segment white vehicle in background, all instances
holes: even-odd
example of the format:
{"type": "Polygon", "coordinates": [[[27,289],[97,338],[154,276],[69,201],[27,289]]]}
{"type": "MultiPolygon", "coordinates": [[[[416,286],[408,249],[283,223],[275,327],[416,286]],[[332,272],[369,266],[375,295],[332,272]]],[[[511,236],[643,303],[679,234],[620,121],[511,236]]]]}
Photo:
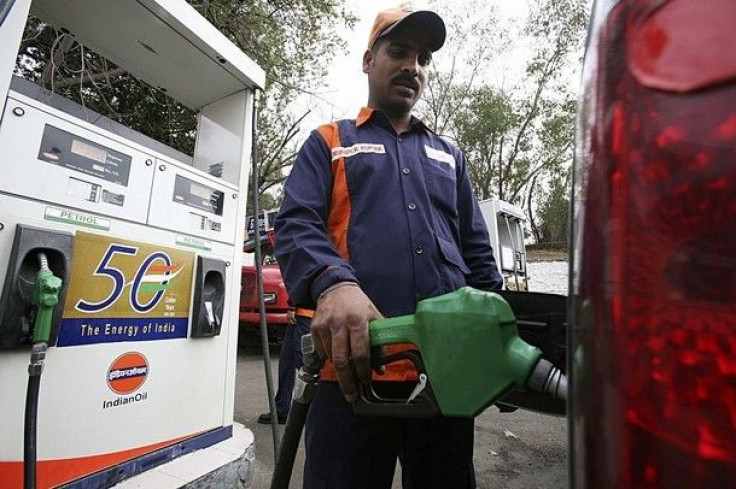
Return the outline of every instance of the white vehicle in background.
{"type": "Polygon", "coordinates": [[[524,241],[524,225],[525,217],[521,208],[504,201],[496,199],[489,199],[478,202],[489,232],[491,245],[494,251],[496,261],[499,271],[504,278],[505,289],[528,291],[527,255],[524,241]]]}

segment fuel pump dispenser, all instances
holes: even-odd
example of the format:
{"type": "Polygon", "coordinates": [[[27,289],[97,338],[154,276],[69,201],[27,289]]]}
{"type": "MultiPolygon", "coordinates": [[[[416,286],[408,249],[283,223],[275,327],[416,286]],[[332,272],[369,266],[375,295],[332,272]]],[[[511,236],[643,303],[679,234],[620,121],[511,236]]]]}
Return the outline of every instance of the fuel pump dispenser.
{"type": "Polygon", "coordinates": [[[191,451],[232,437],[239,297],[246,202],[254,93],[264,85],[264,72],[183,0],[137,0],[95,1],[14,0],[0,2],[0,274],[0,487],[12,489],[23,487],[26,391],[32,343],[48,345],[36,408],[35,483],[39,487],[106,487],[191,451]],[[28,13],[70,33],[75,40],[198,113],[197,140],[192,158],[12,74],[28,13]]]}

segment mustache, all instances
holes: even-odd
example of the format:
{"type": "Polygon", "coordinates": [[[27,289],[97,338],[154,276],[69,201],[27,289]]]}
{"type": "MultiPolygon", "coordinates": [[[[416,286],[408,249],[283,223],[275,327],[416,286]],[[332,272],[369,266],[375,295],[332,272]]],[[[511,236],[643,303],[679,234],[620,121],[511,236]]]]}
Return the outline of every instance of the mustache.
{"type": "Polygon", "coordinates": [[[407,73],[401,73],[392,78],[392,83],[404,85],[408,86],[416,91],[418,91],[420,87],[418,82],[415,77],[407,73]]]}

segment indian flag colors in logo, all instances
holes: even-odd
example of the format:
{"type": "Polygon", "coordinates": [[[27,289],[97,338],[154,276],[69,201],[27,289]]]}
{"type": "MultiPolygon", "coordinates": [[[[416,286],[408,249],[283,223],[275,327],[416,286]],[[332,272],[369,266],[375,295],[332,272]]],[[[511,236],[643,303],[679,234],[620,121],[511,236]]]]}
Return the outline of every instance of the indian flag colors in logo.
{"type": "MultiPolygon", "coordinates": [[[[139,291],[142,292],[155,293],[159,291],[164,291],[170,288],[174,280],[183,268],[183,263],[172,265],[150,265],[140,280],[139,291]]],[[[130,281],[128,285],[133,285],[130,281]]]]}

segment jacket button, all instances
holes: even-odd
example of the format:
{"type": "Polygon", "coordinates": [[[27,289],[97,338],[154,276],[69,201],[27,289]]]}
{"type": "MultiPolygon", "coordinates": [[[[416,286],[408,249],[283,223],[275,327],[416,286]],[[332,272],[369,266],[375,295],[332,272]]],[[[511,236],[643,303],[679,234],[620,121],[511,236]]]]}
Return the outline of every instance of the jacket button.
{"type": "Polygon", "coordinates": [[[411,172],[410,168],[406,167],[405,166],[402,170],[402,173],[405,175],[407,175],[411,173],[411,172]]]}
{"type": "Polygon", "coordinates": [[[408,204],[408,208],[411,212],[412,211],[416,210],[417,206],[415,205],[417,204],[411,203],[408,204]]]}
{"type": "Polygon", "coordinates": [[[415,248],[415,252],[417,255],[421,255],[423,252],[423,248],[420,246],[416,246],[415,248]]]}

